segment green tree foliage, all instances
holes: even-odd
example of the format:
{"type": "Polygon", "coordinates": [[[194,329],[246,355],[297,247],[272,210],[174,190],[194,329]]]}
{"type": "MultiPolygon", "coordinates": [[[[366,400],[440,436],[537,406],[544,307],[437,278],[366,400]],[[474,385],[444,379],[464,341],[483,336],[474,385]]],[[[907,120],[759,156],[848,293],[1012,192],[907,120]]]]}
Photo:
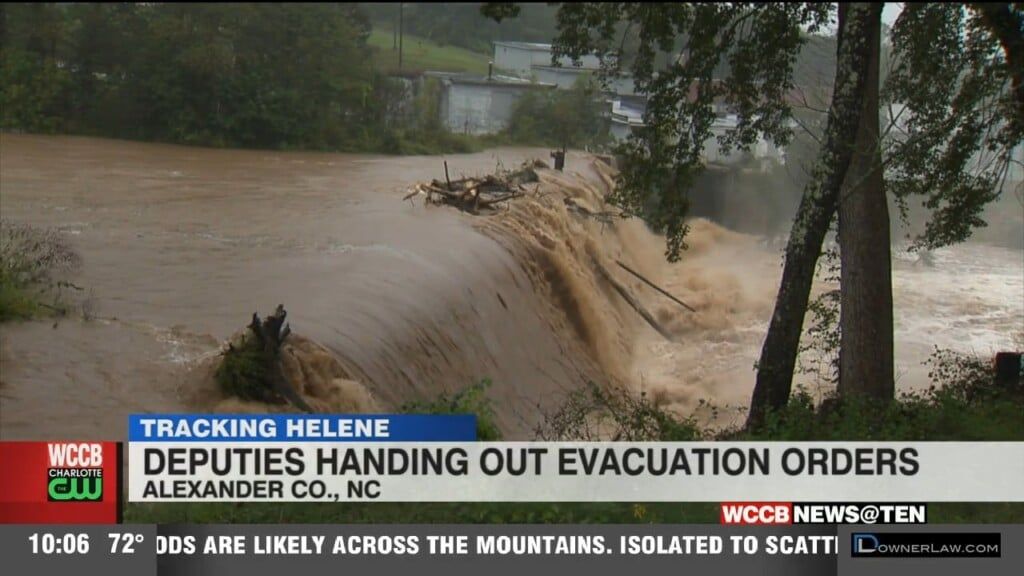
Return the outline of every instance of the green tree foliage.
{"type": "MultiPolygon", "coordinates": [[[[982,12],[959,3],[907,4],[891,31],[896,61],[883,89],[890,138],[884,149],[887,182],[905,216],[908,200],[920,197],[932,216],[917,243],[932,248],[966,240],[975,228],[987,225],[981,217],[984,207],[999,195],[1010,166],[1012,149],[1024,140],[1024,118],[1020,114],[1021,106],[1012,87],[1014,73],[996,32],[989,26],[982,12]]],[[[1023,17],[1019,3],[1013,12],[1019,23],[1023,17]]],[[[1024,33],[1018,26],[1018,43],[1024,33]]]]}
{"type": "MultiPolygon", "coordinates": [[[[550,42],[555,34],[555,7],[547,4],[526,4],[520,7],[517,18],[498,22],[481,14],[482,3],[408,3],[404,4],[403,30],[407,34],[429,39],[441,45],[453,45],[489,55],[493,53],[493,40],[509,40],[539,42],[550,42]]],[[[393,3],[367,3],[362,6],[377,27],[392,30],[397,27],[398,4],[393,3]]]]}
{"type": "Polygon", "coordinates": [[[370,22],[353,4],[138,4],[80,4],[6,5],[2,13],[0,97],[2,127],[36,131],[76,131],[110,136],[245,147],[360,149],[375,146],[381,135],[366,128],[379,119],[385,82],[375,75],[366,43],[370,22]]]}
{"type": "Polygon", "coordinates": [[[792,134],[788,120],[791,110],[785,98],[794,88],[792,66],[804,42],[801,26],[815,32],[829,20],[828,4],[788,4],[580,3],[562,5],[558,13],[559,34],[554,43],[556,55],[567,55],[575,59],[592,52],[603,56],[605,74],[623,72],[624,62],[616,57],[627,31],[634,29],[640,40],[629,66],[637,91],[648,96],[644,127],[623,146],[624,167],[614,200],[630,213],[641,214],[651,198],[658,200],[654,224],[666,232],[668,259],[678,260],[688,228],[684,221],[689,205],[687,193],[703,164],[701,155],[715,119],[715,105],[723,103],[738,112],[739,126],[719,138],[723,151],[748,150],[762,134],[780,145],[788,142],[792,134]]]}
{"type": "Polygon", "coordinates": [[[62,12],[51,4],[12,4],[4,6],[0,14],[3,43],[0,47],[0,128],[15,128],[39,132],[50,133],[62,130],[70,105],[71,81],[66,67],[62,65],[61,56],[67,31],[62,12]]]}
{"type": "Polygon", "coordinates": [[[597,83],[588,78],[582,78],[569,90],[532,90],[521,96],[514,106],[506,133],[510,140],[518,143],[578,148],[602,146],[609,141],[608,124],[603,115],[604,102],[597,83]]]}
{"type": "MultiPolygon", "coordinates": [[[[759,364],[750,422],[761,423],[766,409],[782,409],[787,401],[811,284],[825,235],[840,203],[840,189],[861,190],[859,180],[872,173],[878,182],[872,190],[884,190],[883,173],[871,162],[851,162],[853,149],[878,159],[897,199],[921,195],[934,216],[921,241],[931,246],[963,240],[980,224],[981,209],[1000,192],[1012,158],[1010,151],[1022,141],[1021,84],[1022,34],[1018,24],[1024,20],[1018,3],[971,5],[907,4],[895,26],[891,54],[879,47],[880,4],[840,3],[835,74],[822,148],[813,167],[791,231],[779,293],[759,364]],[[874,124],[878,110],[860,110],[880,84],[874,61],[893,62],[880,102],[891,111],[885,131],[859,129],[874,124]]],[[[747,149],[761,135],[782,146],[790,142],[795,64],[808,38],[830,23],[834,6],[826,3],[702,4],[577,3],[560,5],[555,53],[578,59],[593,52],[602,57],[604,74],[631,71],[637,91],[649,96],[644,128],[633,135],[622,149],[625,162],[614,200],[630,213],[641,214],[657,198],[655,225],[666,232],[668,259],[677,259],[685,244],[688,191],[701,168],[703,145],[710,137],[716,103],[736,111],[739,126],[718,137],[722,149],[747,149]],[[621,49],[631,31],[639,38],[635,54],[623,59],[621,49]]],[[[871,219],[848,211],[841,238],[854,247],[889,243],[877,230],[888,231],[887,216],[871,219]]],[[[860,265],[879,261],[865,258],[848,272],[844,253],[842,294],[853,298],[845,280],[877,271],[860,265]]],[[[518,5],[494,2],[484,12],[496,19],[516,16],[518,5]]],[[[884,312],[892,307],[888,288],[860,298],[884,312]]],[[[843,334],[871,346],[872,327],[843,334]]],[[[863,318],[864,310],[846,311],[844,319],[863,318]]],[[[891,350],[879,344],[876,357],[891,357],[891,350]]],[[[884,193],[870,205],[885,207],[884,193]]]]}
{"type": "Polygon", "coordinates": [[[44,133],[54,133],[63,130],[69,104],[71,81],[67,72],[54,65],[52,61],[43,59],[27,50],[5,50],[0,55],[0,111],[0,128],[12,128],[44,133]]]}

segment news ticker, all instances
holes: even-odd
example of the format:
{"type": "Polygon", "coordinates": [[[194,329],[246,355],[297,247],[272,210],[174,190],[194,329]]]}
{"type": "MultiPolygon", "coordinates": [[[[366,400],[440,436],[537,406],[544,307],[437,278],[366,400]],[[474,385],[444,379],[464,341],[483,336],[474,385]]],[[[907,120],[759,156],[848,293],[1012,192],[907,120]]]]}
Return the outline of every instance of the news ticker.
{"type": "Polygon", "coordinates": [[[341,572],[382,574],[443,571],[447,574],[522,574],[527,571],[615,574],[640,570],[650,574],[668,573],[896,575],[925,573],[934,576],[970,573],[994,576],[1017,574],[1024,560],[1024,525],[939,525],[894,527],[838,526],[771,526],[758,528],[691,524],[683,525],[53,525],[0,525],[0,553],[6,574],[104,573],[109,575],[244,574],[250,576],[292,574],[335,576],[341,572]]]}

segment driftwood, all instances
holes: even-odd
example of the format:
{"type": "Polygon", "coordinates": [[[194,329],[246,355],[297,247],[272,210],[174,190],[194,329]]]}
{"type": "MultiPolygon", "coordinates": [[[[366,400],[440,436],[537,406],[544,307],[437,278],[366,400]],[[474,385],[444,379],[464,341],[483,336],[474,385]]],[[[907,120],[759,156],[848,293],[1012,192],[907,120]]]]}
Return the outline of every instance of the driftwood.
{"type": "Polygon", "coordinates": [[[408,200],[420,194],[426,195],[426,204],[452,206],[466,212],[477,214],[482,210],[489,210],[504,202],[523,196],[527,190],[525,184],[540,181],[535,169],[545,165],[541,162],[527,163],[514,171],[500,171],[495,174],[474,178],[466,178],[451,180],[446,160],[444,164],[445,177],[444,181],[436,179],[431,181],[417,184],[402,200],[408,200]]]}
{"type": "Polygon", "coordinates": [[[563,200],[567,210],[585,217],[595,220],[604,224],[612,224],[615,219],[622,217],[621,213],[614,211],[594,211],[589,208],[572,197],[566,197],[563,200]]]}
{"type": "Polygon", "coordinates": [[[667,340],[671,340],[672,336],[654,317],[629,291],[625,286],[618,282],[604,266],[598,261],[594,259],[595,266],[602,276],[637,313],[653,328],[667,340]]]}
{"type": "Polygon", "coordinates": [[[291,332],[290,328],[285,322],[287,314],[282,304],[278,305],[274,313],[261,321],[257,313],[254,313],[249,328],[263,352],[263,356],[267,377],[272,390],[296,407],[307,412],[314,412],[311,408],[284,378],[280,363],[280,349],[285,340],[291,332]]]}
{"type": "Polygon", "coordinates": [[[649,286],[688,310],[692,312],[696,312],[696,310],[665,290],[655,284],[625,264],[618,260],[615,262],[622,268],[649,286]]]}

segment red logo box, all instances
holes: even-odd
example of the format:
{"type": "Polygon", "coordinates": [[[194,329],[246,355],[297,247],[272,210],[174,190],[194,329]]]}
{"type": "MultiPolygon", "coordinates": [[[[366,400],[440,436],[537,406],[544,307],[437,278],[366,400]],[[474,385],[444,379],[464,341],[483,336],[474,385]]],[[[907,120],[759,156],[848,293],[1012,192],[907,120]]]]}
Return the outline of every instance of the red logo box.
{"type": "Polygon", "coordinates": [[[0,442],[0,524],[105,524],[120,523],[122,516],[122,446],[119,442],[64,441],[33,441],[29,442],[0,442]]]}

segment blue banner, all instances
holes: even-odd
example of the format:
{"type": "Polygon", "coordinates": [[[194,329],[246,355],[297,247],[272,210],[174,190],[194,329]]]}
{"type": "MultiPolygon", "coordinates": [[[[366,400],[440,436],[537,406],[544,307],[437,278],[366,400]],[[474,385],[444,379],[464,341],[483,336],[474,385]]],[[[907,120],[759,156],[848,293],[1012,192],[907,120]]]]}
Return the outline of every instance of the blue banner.
{"type": "Polygon", "coordinates": [[[129,416],[129,441],[134,442],[234,442],[241,441],[264,442],[270,441],[323,442],[446,441],[476,441],[476,417],[471,415],[364,414],[136,414],[129,416]]]}

